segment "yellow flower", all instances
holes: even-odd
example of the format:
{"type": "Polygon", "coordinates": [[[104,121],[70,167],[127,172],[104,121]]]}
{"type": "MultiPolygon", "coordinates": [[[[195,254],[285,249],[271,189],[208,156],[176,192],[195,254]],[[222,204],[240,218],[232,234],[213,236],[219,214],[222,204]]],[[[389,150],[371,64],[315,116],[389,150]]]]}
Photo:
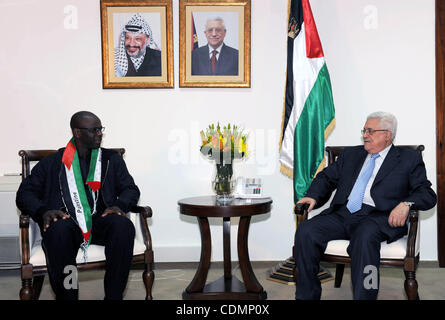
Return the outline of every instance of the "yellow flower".
{"type": "Polygon", "coordinates": [[[208,142],[206,137],[205,136],[205,135],[203,131],[200,132],[200,133],[202,141],[202,145],[206,145],[208,142]]]}
{"type": "Polygon", "coordinates": [[[248,144],[246,143],[244,143],[242,148],[242,152],[244,152],[246,157],[248,156],[248,144]]]}

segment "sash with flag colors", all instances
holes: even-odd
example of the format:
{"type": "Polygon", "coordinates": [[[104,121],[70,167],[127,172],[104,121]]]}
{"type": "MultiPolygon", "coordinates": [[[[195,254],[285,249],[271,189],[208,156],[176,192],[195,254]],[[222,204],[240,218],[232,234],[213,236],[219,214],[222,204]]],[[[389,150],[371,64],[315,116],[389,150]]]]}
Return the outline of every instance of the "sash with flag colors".
{"type": "Polygon", "coordinates": [[[311,9],[309,0],[289,0],[288,37],[288,43],[287,70],[284,107],[280,145],[280,171],[294,179],[294,203],[302,198],[309,187],[313,178],[324,166],[324,143],[326,138],[330,133],[335,125],[335,113],[330,78],[324,57],[323,51],[311,9]]]}
{"type": "Polygon", "coordinates": [[[91,242],[92,216],[96,210],[97,196],[96,192],[101,188],[101,148],[91,150],[90,166],[86,183],[89,187],[85,188],[82,177],[79,159],[73,139],[68,142],[62,157],[62,162],[64,163],[68,186],[71,198],[75,211],[76,220],[82,232],[84,240],[81,245],[84,255],[84,260],[87,260],[86,252],[88,247],[91,242]],[[95,206],[91,209],[86,192],[91,192],[95,206]]]}

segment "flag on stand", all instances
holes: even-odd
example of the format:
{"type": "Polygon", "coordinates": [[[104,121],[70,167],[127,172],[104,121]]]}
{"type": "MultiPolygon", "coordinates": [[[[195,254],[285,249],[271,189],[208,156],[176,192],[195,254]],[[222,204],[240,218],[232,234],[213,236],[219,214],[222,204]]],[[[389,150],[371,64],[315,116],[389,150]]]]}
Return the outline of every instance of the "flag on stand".
{"type": "Polygon", "coordinates": [[[192,34],[191,41],[191,51],[198,48],[198,40],[195,25],[193,15],[193,13],[191,13],[192,19],[192,24],[191,22],[192,27],[191,34],[192,34]]]}
{"type": "Polygon", "coordinates": [[[309,0],[289,0],[290,8],[288,22],[288,45],[286,86],[280,145],[280,171],[294,179],[294,199],[295,203],[304,196],[317,172],[324,168],[324,146],[325,140],[335,126],[335,113],[330,78],[320,40],[310,6],[309,0]]]}

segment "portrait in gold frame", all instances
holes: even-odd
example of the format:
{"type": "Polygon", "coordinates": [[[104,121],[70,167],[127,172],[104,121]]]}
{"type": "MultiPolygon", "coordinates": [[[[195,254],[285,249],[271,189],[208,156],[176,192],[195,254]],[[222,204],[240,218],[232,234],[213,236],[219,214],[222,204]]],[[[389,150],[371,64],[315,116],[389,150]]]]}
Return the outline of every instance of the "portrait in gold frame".
{"type": "Polygon", "coordinates": [[[179,24],[180,28],[180,87],[250,87],[250,46],[251,4],[250,0],[180,0],[179,24]],[[215,29],[220,31],[220,36],[215,36],[216,44],[212,43],[211,32],[216,33],[215,29]],[[215,46],[219,46],[216,52],[216,58],[211,57],[215,46]]]}
{"type": "Polygon", "coordinates": [[[103,88],[173,88],[173,66],[172,23],[172,0],[133,0],[129,1],[119,0],[101,0],[100,5],[101,12],[102,54],[103,88]],[[138,36],[141,40],[135,40],[138,36]]]}

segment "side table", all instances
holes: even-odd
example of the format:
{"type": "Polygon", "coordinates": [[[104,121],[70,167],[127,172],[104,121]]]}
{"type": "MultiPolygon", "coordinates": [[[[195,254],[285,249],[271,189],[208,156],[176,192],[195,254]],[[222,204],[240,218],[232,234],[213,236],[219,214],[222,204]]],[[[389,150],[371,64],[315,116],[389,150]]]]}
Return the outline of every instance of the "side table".
{"type": "Polygon", "coordinates": [[[253,199],[249,200],[241,199],[235,199],[228,204],[219,204],[216,200],[216,196],[202,196],[183,199],[178,201],[181,214],[197,217],[200,229],[201,237],[201,255],[198,269],[193,279],[183,293],[183,299],[237,299],[262,300],[267,298],[267,294],[255,276],[250,261],[248,251],[248,233],[251,217],[255,215],[264,214],[270,212],[272,202],[272,198],[253,199]],[[210,267],[211,253],[211,237],[210,228],[208,220],[209,217],[214,217],[223,218],[223,244],[224,266],[224,277],[206,285],[208,271],[210,267]],[[231,274],[230,228],[230,221],[231,217],[240,217],[237,244],[239,263],[243,282],[231,274]]]}

